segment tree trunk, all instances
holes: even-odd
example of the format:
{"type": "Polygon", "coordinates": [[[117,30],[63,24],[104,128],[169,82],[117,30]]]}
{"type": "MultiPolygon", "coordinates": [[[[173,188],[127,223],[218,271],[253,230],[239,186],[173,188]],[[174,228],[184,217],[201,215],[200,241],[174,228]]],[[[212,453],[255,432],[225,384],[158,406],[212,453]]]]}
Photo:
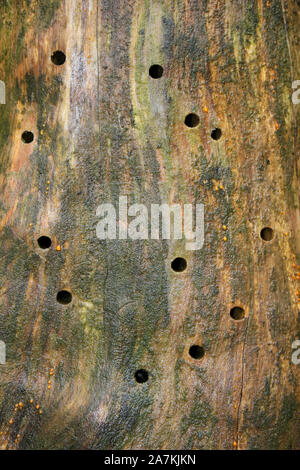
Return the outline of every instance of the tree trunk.
{"type": "Polygon", "coordinates": [[[299,305],[300,284],[298,123],[300,106],[292,102],[293,83],[300,78],[300,1],[290,0],[251,1],[246,0],[7,0],[1,2],[0,78],[6,86],[6,104],[0,104],[0,138],[1,148],[0,339],[6,350],[6,363],[0,366],[0,448],[5,449],[300,449],[299,392],[299,366],[292,358],[294,342],[300,338],[299,305]],[[100,240],[96,235],[98,205],[108,202],[118,207],[119,196],[127,196],[129,204],[204,204],[204,247],[189,251],[184,239],[135,240],[127,239],[100,240]],[[176,273],[170,265],[178,257],[186,259],[187,269],[176,273]],[[164,68],[149,71],[154,63],[164,68]]]}

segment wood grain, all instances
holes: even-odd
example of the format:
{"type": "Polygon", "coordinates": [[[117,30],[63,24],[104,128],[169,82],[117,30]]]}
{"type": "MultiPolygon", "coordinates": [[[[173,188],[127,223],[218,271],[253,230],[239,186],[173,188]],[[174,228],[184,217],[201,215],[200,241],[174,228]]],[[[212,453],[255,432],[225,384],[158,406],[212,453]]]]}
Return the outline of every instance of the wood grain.
{"type": "Polygon", "coordinates": [[[7,346],[7,363],[0,366],[0,448],[7,449],[300,449],[299,393],[299,367],[291,362],[293,340],[300,338],[299,308],[296,291],[300,290],[299,199],[299,132],[300,107],[292,104],[292,82],[300,78],[300,4],[293,0],[139,0],[14,0],[1,2],[0,78],[6,84],[6,105],[0,105],[1,166],[0,171],[0,338],[7,346]],[[96,207],[103,202],[117,203],[120,195],[127,195],[129,203],[203,203],[205,207],[205,245],[200,251],[186,251],[184,241],[100,241],[96,236],[96,207]],[[170,263],[177,255],[186,258],[189,267],[182,274],[171,271],[170,263]],[[74,299],[66,307],[55,301],[58,290],[69,289],[74,299]],[[191,344],[203,345],[206,354],[200,361],[189,356],[191,344]],[[237,304],[245,309],[245,320],[234,321],[228,312],[237,304]],[[185,127],[185,115],[194,112],[201,118],[198,128],[185,127]],[[163,65],[163,78],[156,80],[148,76],[151,64],[163,65]],[[136,370],[143,368],[149,372],[149,381],[139,385],[133,377],[136,370]],[[60,66],[53,64],[50,56],[59,49],[66,54],[66,62],[60,66]],[[42,234],[52,238],[51,249],[42,251],[36,241],[42,234]],[[259,235],[264,226],[274,229],[274,240],[265,243],[259,235]],[[25,144],[20,137],[25,130],[34,132],[34,142],[25,144]],[[210,132],[217,127],[222,130],[221,140],[213,141],[210,132]]]}

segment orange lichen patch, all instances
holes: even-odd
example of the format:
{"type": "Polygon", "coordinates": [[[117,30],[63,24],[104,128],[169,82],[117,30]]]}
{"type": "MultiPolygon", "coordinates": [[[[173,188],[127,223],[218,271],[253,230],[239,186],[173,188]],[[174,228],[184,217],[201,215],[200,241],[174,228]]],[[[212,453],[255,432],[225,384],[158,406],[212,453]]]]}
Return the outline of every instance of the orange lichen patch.
{"type": "Polygon", "coordinates": [[[208,109],[206,105],[205,107],[204,105],[203,110],[205,113],[208,113],[208,109]]]}
{"type": "Polygon", "coordinates": [[[235,447],[237,447],[237,442],[235,440],[233,443],[234,448],[235,447]]]}
{"type": "Polygon", "coordinates": [[[223,184],[218,182],[214,180],[213,179],[214,189],[216,191],[218,191],[220,188],[220,190],[224,190],[224,188],[223,184]]]}
{"type": "Polygon", "coordinates": [[[43,412],[41,409],[39,412],[40,416],[43,412]]]}
{"type": "Polygon", "coordinates": [[[267,1],[266,3],[267,7],[270,7],[271,3],[270,5],[270,1],[267,1]]]}
{"type": "Polygon", "coordinates": [[[12,425],[14,421],[12,420],[14,419],[10,419],[9,424],[12,425]]]}
{"type": "Polygon", "coordinates": [[[48,385],[48,390],[52,389],[51,388],[51,385],[48,385]]]}
{"type": "Polygon", "coordinates": [[[37,411],[40,407],[39,405],[36,405],[36,406],[37,411]]]}
{"type": "Polygon", "coordinates": [[[33,400],[31,398],[30,401],[31,405],[33,402],[33,400]]]}
{"type": "Polygon", "coordinates": [[[220,182],[214,179],[211,180],[211,181],[213,185],[213,189],[216,191],[220,190],[219,189],[220,182]]]}
{"type": "Polygon", "coordinates": [[[223,237],[223,241],[226,242],[227,241],[227,237],[223,237]]]}
{"type": "Polygon", "coordinates": [[[227,226],[225,225],[223,225],[222,228],[223,230],[227,230],[227,226]]]}
{"type": "Polygon", "coordinates": [[[275,126],[276,132],[279,128],[279,125],[276,121],[275,126]]]}

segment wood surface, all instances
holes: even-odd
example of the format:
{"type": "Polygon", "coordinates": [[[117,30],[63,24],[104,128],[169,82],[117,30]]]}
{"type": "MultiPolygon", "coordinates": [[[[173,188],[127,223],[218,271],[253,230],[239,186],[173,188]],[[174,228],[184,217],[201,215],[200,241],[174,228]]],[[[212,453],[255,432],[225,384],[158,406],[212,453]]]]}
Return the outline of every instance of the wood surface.
{"type": "Polygon", "coordinates": [[[292,104],[292,82],[300,78],[300,1],[288,0],[3,0],[0,4],[0,78],[6,85],[6,104],[0,104],[0,340],[6,344],[6,364],[0,366],[0,449],[300,449],[299,367],[291,362],[293,341],[300,338],[299,294],[300,289],[299,134],[300,105],[292,104]],[[100,241],[96,236],[96,208],[103,202],[118,204],[119,195],[127,195],[129,203],[203,203],[205,207],[205,244],[200,251],[187,251],[183,240],[122,240],[100,241]],[[185,257],[188,269],[179,273],[170,269],[173,258],[185,257]],[[56,295],[62,288],[72,293],[72,302],[65,306],[57,302],[56,295]],[[159,63],[165,72],[159,80],[149,77],[149,66],[159,63]],[[189,356],[190,345],[201,345],[206,353],[201,360],[189,356]],[[183,123],[188,113],[198,114],[201,123],[190,129],[183,123]],[[235,305],[244,308],[245,318],[236,322],[229,314],[235,305]],[[141,368],[148,371],[149,381],[137,384],[134,373],[141,368]],[[65,63],[57,66],[50,59],[55,51],[65,52],[65,63]],[[50,237],[53,245],[45,251],[36,242],[41,235],[50,237]],[[259,234],[264,227],[273,229],[274,238],[265,242],[259,234]],[[29,144],[22,141],[23,131],[33,132],[34,140],[29,144]],[[214,127],[223,131],[217,142],[210,135],[214,127]]]}

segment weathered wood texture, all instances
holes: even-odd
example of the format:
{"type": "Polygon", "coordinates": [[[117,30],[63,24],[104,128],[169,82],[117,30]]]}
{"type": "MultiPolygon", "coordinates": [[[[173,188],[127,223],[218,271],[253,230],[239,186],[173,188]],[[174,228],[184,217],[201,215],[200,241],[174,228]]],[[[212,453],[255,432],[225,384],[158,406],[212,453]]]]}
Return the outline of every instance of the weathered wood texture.
{"type": "Polygon", "coordinates": [[[287,0],[253,1],[247,0],[2,0],[0,8],[0,79],[6,83],[7,104],[0,107],[1,172],[0,268],[1,284],[0,339],[7,344],[7,364],[0,366],[0,447],[15,449],[95,448],[100,449],[300,449],[299,380],[300,367],[291,363],[292,343],[300,334],[297,294],[300,283],[295,272],[300,261],[299,228],[299,134],[300,106],[292,105],[292,81],[300,78],[300,1],[287,0]],[[130,203],[205,203],[205,243],[202,251],[186,251],[184,241],[99,241],[96,237],[96,207],[103,202],[117,203],[119,195],[127,195],[130,203]],[[176,256],[186,257],[189,266],[182,274],[171,271],[170,262],[176,256]],[[63,288],[72,291],[73,302],[65,307],[56,301],[56,293],[63,288]],[[192,343],[205,347],[205,357],[198,361],[187,354],[192,343]],[[190,130],[183,121],[190,111],[199,114],[200,125],[190,130]],[[161,80],[149,78],[149,65],[157,63],[165,68],[161,80]],[[234,321],[228,313],[237,304],[247,312],[244,321],[234,321]],[[149,380],[143,384],[135,383],[134,372],[142,367],[149,371],[149,380]],[[38,236],[47,234],[53,241],[49,251],[38,248],[38,236]],[[65,51],[67,61],[59,67],[50,58],[55,50],[65,51]],[[274,229],[274,239],[266,244],[259,235],[265,225],[274,229]],[[23,144],[21,135],[26,130],[34,133],[34,142],[23,144]],[[214,127],[222,129],[222,138],[215,142],[210,135],[214,127]],[[227,241],[223,241],[225,224],[227,241]]]}

